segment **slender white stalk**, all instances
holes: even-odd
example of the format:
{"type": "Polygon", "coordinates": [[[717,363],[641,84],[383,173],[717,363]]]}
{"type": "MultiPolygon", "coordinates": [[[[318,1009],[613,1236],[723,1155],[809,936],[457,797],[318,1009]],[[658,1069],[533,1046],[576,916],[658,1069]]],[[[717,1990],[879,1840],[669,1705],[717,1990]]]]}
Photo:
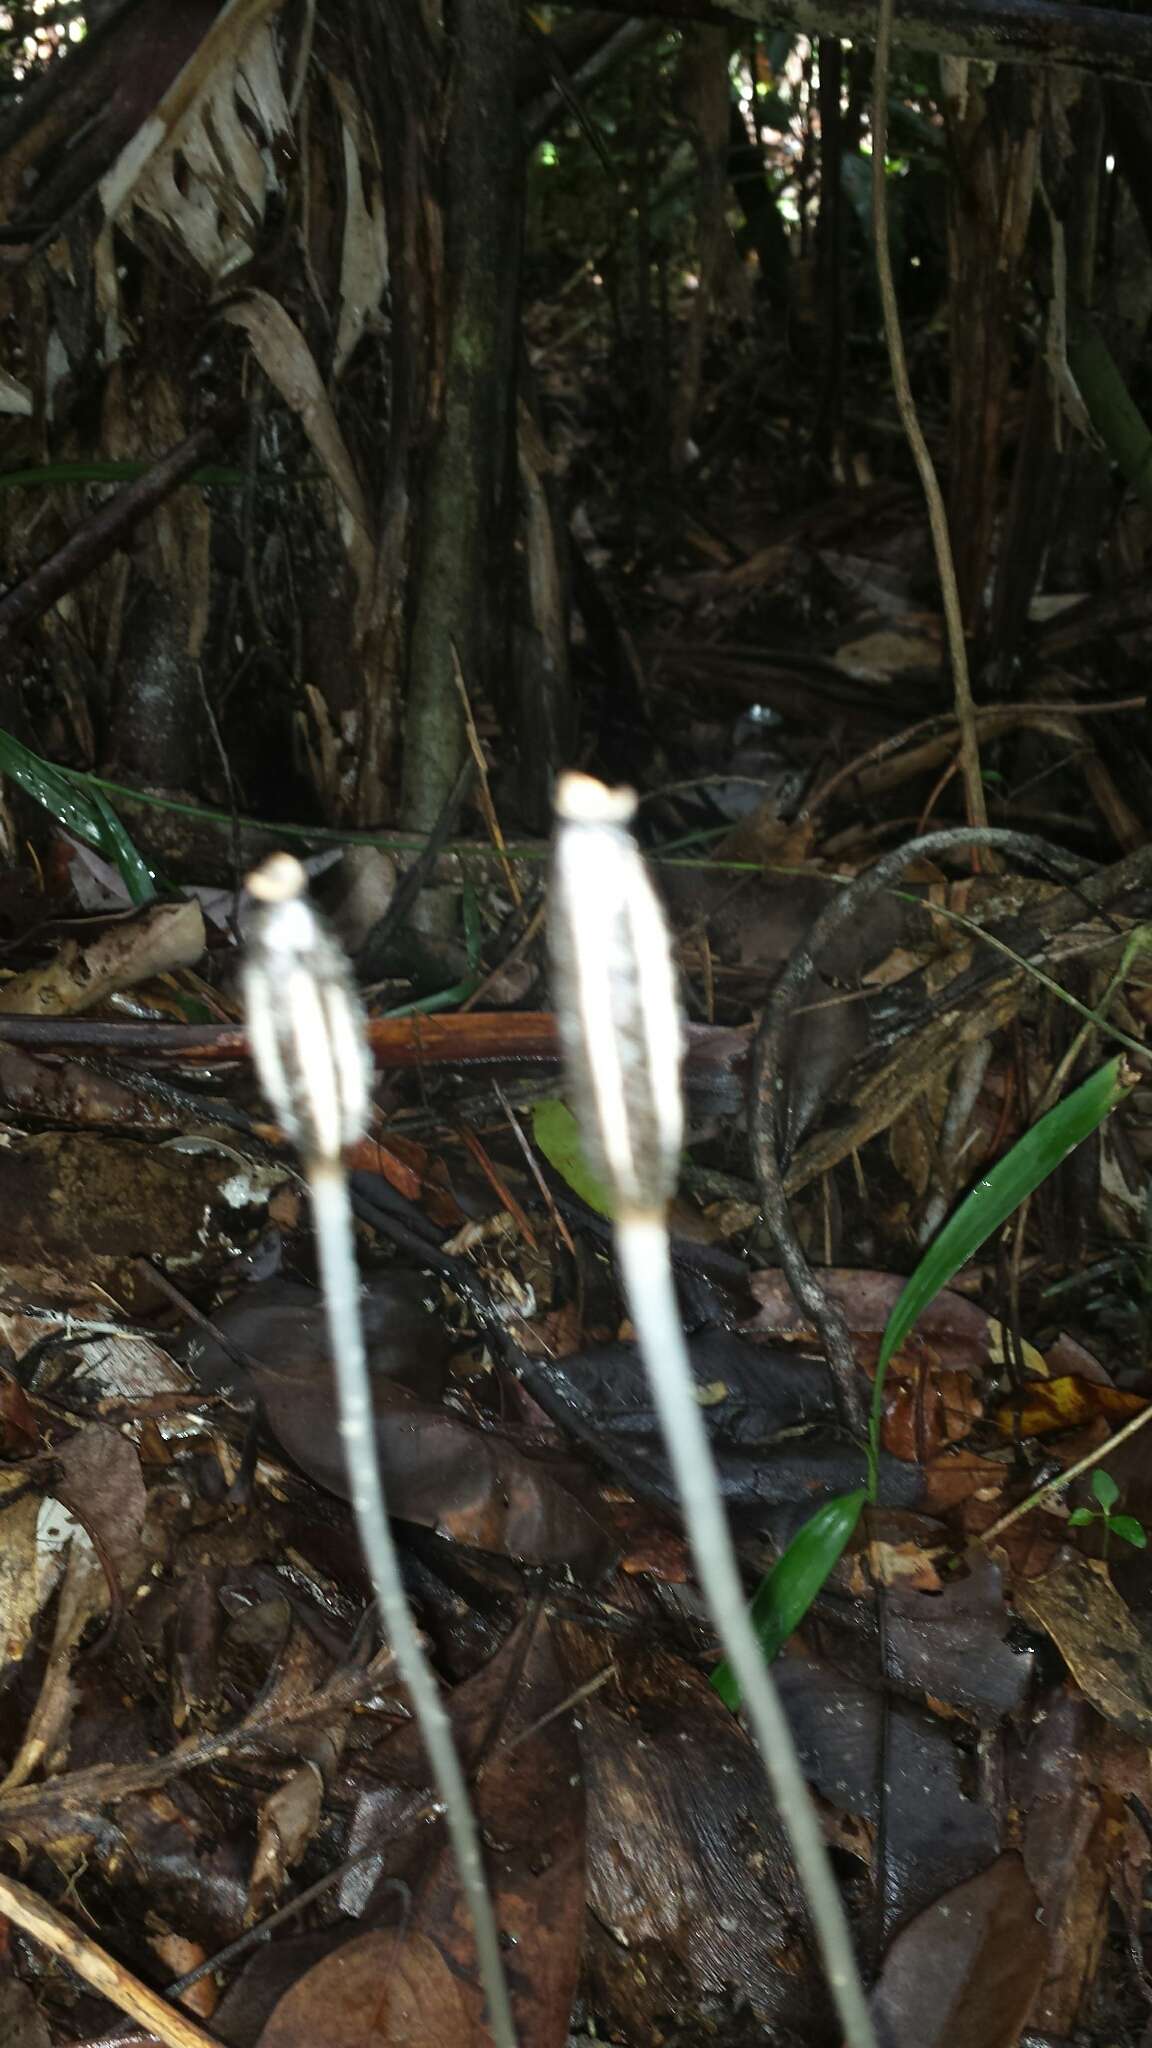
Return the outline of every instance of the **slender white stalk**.
{"type": "Polygon", "coordinates": [[[331,1350],[337,1385],[346,1466],[361,1545],[386,1631],[420,1731],[453,1850],[463,1894],[472,1919],[480,1978],[488,2005],[488,2017],[495,2048],[516,2048],[516,2035],[501,1952],[499,1931],[484,1869],[479,1832],[466,1781],[439,1692],[410,1613],[388,1515],[375,1438],[375,1423],[359,1305],[359,1278],[355,1262],[353,1223],[345,1173],[341,1162],[310,1161],[307,1168],[331,1350]]]}
{"type": "Polygon", "coordinates": [[[292,855],[274,854],[247,879],[251,905],[243,972],[249,1040],[257,1071],[279,1121],[302,1155],[309,1182],[348,1478],[360,1539],[383,1622],[422,1737],[456,1860],[461,1888],[473,1922],[479,1971],[496,2048],[517,2048],[493,1903],[487,1887],[476,1820],[439,1691],[409,1611],[390,1526],[379,1463],[361,1316],[354,1232],[343,1153],[366,1129],[371,1107],[371,1063],[361,1002],[343,951],[308,900],[306,871],[292,855]]]}
{"type": "Polygon", "coordinates": [[[744,1708],[764,1761],[779,1813],[788,1834],[830,1987],[849,2048],[876,2048],[876,2038],[860,1978],[847,1919],[776,1685],[751,1624],[676,1301],[666,1226],[662,1212],[621,1212],[615,1240],[631,1313],[647,1369],[702,1590],[726,1656],[740,1685],[744,1708]]]}

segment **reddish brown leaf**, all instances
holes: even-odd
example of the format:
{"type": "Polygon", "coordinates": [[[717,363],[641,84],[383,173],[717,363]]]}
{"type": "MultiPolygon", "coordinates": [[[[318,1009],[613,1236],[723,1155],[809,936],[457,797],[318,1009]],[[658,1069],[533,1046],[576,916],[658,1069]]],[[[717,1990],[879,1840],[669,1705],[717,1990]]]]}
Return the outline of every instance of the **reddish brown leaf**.
{"type": "Polygon", "coordinates": [[[1009,1751],[1009,1796],[1023,1820],[1025,1865],[1039,1897],[1050,1942],[1046,1979],[1029,2017],[1031,2031],[1041,2037],[1068,2039],[1084,2025],[1109,1927],[1108,1902],[1114,1896],[1126,1914],[1135,1955],[1140,1952],[1146,1878],[1150,1854],[1148,1834],[1132,1807],[1152,1800],[1148,1747],[1104,1722],[1082,1697],[1064,1687],[1047,1697],[1038,1713],[1023,1756],[1009,1751]]]}
{"type": "Polygon", "coordinates": [[[897,1936],[888,1952],[873,1999],[873,2012],[881,2048],[1011,2048],[1019,2037],[1044,1974],[1049,1938],[1039,1919],[1039,1903],[1019,1857],[1011,1853],[998,1858],[986,1871],[949,1891],[919,1915],[897,1936]]]}

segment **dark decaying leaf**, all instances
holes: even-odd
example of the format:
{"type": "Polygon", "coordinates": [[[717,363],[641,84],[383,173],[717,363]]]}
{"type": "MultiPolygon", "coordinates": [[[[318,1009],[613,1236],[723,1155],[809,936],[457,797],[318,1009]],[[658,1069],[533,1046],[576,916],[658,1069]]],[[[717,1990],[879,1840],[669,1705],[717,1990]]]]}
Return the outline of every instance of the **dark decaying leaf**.
{"type": "MultiPolygon", "coordinates": [[[[378,1277],[366,1294],[367,1340],[373,1368],[378,1443],[386,1492],[392,1513],[477,1548],[533,1563],[570,1567],[577,1575],[598,1576],[614,1555],[614,1541],[595,1516],[595,1483],[565,1458],[522,1450],[506,1435],[472,1425],[455,1412],[414,1394],[439,1395],[450,1342],[440,1315],[426,1301],[424,1283],[413,1273],[378,1277]]],[[[300,1469],[331,1493],[348,1497],[321,1303],[315,1293],[280,1280],[255,1286],[219,1318],[221,1327],[252,1359],[242,1382],[259,1394],[269,1430],[300,1469]]],[[[188,1361],[207,1378],[236,1381],[237,1369],[218,1345],[195,1340],[188,1361]]]]}
{"type": "Polygon", "coordinates": [[[0,1976],[0,2040],[6,2048],[51,2048],[51,2037],[47,2022],[40,2011],[32,1989],[5,1971],[0,1976]]]}
{"type": "Polygon", "coordinates": [[[882,1725],[880,1689],[852,1683],[843,1673],[805,1653],[790,1650],[777,1662],[776,1677],[807,1775],[831,1807],[860,1815],[877,1827],[881,1819],[880,1781],[884,1784],[885,1862],[882,1893],[884,1934],[891,1934],[947,1889],[977,1874],[995,1859],[1001,1847],[1000,1821],[956,1739],[954,1725],[899,1699],[889,1702],[887,1726],[882,1725]]]}
{"type": "MultiPolygon", "coordinates": [[[[399,1380],[426,1399],[437,1399],[443,1390],[454,1340],[436,1304],[434,1285],[417,1272],[398,1268],[369,1276],[360,1290],[365,1342],[374,1374],[399,1380]]],[[[328,1337],[322,1297],[317,1289],[279,1275],[250,1285],[215,1314],[213,1322],[238,1352],[276,1371],[307,1372],[327,1353],[328,1337]]],[[[182,1358],[203,1385],[245,1387],[243,1371],[215,1337],[195,1330],[182,1346],[182,1358]]]]}
{"type": "Polygon", "coordinates": [[[107,1572],[118,1576],[134,1557],[146,1511],[146,1493],[136,1447],[112,1428],[90,1423],[54,1451],[58,1472],[52,1491],[88,1533],[107,1572]]]}
{"type": "Polygon", "coordinates": [[[885,1595],[886,1651],[881,1664],[875,1607],[870,1599],[827,1600],[811,1615],[811,1633],[819,1652],[866,1686],[875,1682],[875,1673],[883,1667],[888,1682],[911,1697],[938,1700],[986,1725],[1018,1710],[1026,1697],[1032,1674],[1032,1656],[1009,1640],[1013,1618],[1005,1602],[999,1569],[991,1559],[975,1553],[965,1574],[949,1580],[939,1592],[922,1592],[909,1585],[894,1584],[885,1595]]]}
{"type": "MultiPolygon", "coordinates": [[[[739,1530],[754,1534],[768,1526],[769,1511],[787,1503],[814,1510],[827,1496],[849,1492],[864,1482],[865,1459],[840,1428],[829,1375],[824,1361],[749,1340],[735,1333],[716,1330],[699,1334],[688,1343],[693,1370],[705,1398],[705,1414],[727,1504],[739,1530]]],[[[616,1343],[551,1361],[537,1372],[547,1383],[552,1414],[570,1410],[572,1426],[641,1496],[674,1507],[676,1498],[642,1360],[634,1345],[616,1343]]],[[[886,1457],[883,1462],[885,1496],[893,1505],[916,1506],[922,1483],[914,1467],[886,1457]]]]}
{"type": "MultiPolygon", "coordinates": [[[[809,1953],[806,1917],[789,1855],[754,1745],[702,1676],[651,1642],[614,1646],[616,1677],[580,1708],[581,1740],[588,1790],[588,1997],[608,2031],[629,2040],[656,2041],[674,2030],[694,2039],[714,2016],[747,2007],[759,2028],[780,2029],[780,2037],[821,2044],[833,2038],[821,1979],[809,1953]]],[[[570,1675],[577,1684],[594,1675],[599,1648],[591,1634],[566,1626],[560,1634],[570,1675]]]]}
{"type": "MultiPolygon", "coordinates": [[[[880,1270],[834,1266],[821,1269],[821,1284],[845,1312],[853,1336],[863,1344],[871,1336],[877,1345],[904,1284],[904,1276],[880,1270]]],[[[928,1343],[936,1355],[953,1364],[968,1362],[983,1349],[988,1323],[987,1313],[961,1295],[943,1289],[919,1320],[910,1342],[928,1343]]],[[[797,1304],[781,1269],[767,1266],[750,1276],[749,1287],[759,1306],[754,1327],[761,1332],[787,1339],[816,1341],[817,1334],[809,1318],[797,1304]]]]}
{"type": "MultiPolygon", "coordinates": [[[[477,1429],[449,1411],[422,1403],[395,1381],[379,1381],[373,1391],[379,1454],[386,1495],[393,1513],[469,1545],[531,1563],[567,1567],[580,1576],[597,1577],[612,1559],[614,1543],[575,1490],[583,1484],[577,1469],[553,1456],[526,1454],[503,1436],[477,1429]]],[[[263,1368],[253,1376],[273,1435],[300,1469],[333,1494],[349,1497],[328,1366],[319,1359],[310,1372],[290,1374],[263,1368]]],[[[581,1488],[592,1501],[594,1492],[586,1481],[581,1488]]]]}
{"type": "Polygon", "coordinates": [[[887,1954],[872,2002],[879,2048],[1014,2048],[1042,1981],[1049,1939],[1039,1916],[1039,1903],[1019,1856],[1006,1853],[979,1875],[945,1893],[897,1935],[887,1954]]]}

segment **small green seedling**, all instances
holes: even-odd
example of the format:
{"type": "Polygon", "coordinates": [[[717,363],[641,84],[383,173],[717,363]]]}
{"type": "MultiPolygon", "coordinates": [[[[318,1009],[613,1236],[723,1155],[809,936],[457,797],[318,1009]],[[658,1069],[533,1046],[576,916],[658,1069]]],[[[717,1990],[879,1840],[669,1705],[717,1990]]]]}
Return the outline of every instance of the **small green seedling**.
{"type": "Polygon", "coordinates": [[[1147,1535],[1145,1529],[1135,1517],[1125,1514],[1115,1515],[1112,1511],[1119,1497],[1119,1489],[1114,1479],[1103,1469],[1098,1468],[1093,1472],[1091,1484],[1097,1507],[1078,1507],[1069,1515],[1069,1528],[1085,1527],[1099,1521],[1106,1537],[1115,1536],[1137,1549],[1147,1548],[1147,1535]]]}

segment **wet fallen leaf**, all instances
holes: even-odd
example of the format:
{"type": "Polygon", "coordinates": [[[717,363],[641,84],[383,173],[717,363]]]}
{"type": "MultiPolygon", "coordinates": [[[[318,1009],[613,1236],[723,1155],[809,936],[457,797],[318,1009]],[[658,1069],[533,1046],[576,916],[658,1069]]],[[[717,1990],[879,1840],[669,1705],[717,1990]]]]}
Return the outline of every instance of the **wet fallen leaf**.
{"type": "Polygon", "coordinates": [[[1029,2017],[1033,2033],[1057,2039],[1069,2038],[1089,2020],[1094,1989],[1109,1930],[1108,1903],[1114,1896],[1134,1933],[1140,1927],[1150,1851],[1148,1835],[1133,1806],[1152,1797],[1148,1746],[1102,1720],[1082,1696],[1064,1687],[1044,1697],[1022,1753],[1009,1752],[1009,1796],[1022,1817],[1024,1860],[1049,1931],[1049,1951],[1045,1979],[1029,2017]]]}
{"type": "MultiPolygon", "coordinates": [[[[703,1410],[729,1506],[760,1529],[765,1511],[786,1502],[816,1508],[824,1497],[851,1491],[862,1483],[865,1471],[858,1448],[845,1440],[827,1366],[801,1352],[750,1340],[740,1333],[713,1330],[700,1333],[688,1342],[697,1384],[711,1396],[722,1386],[724,1395],[706,1400],[703,1410]]],[[[534,1370],[546,1384],[550,1414],[570,1412],[578,1435],[595,1442],[598,1452],[636,1493],[671,1508],[677,1501],[643,1363],[635,1345],[616,1343],[564,1356],[534,1370]]],[[[922,1485],[919,1472],[884,1452],[882,1491],[885,1502],[906,1507],[917,1506],[922,1485]]]]}
{"type": "Polygon", "coordinates": [[[963,1882],[991,1864],[1001,1848],[1000,1816],[985,1789],[983,1795],[949,1724],[920,1707],[894,1699],[887,1708],[887,1724],[881,1744],[882,1699],[878,1688],[853,1683],[839,1670],[806,1653],[790,1649],[776,1664],[777,1679],[807,1775],[831,1806],[862,1815],[877,1828],[883,1806],[878,1791],[882,1769],[886,1869],[882,1891],[885,1931],[889,1934],[937,1898],[942,1888],[963,1882]]]}
{"type": "MultiPolygon", "coordinates": [[[[1005,1601],[999,1568],[992,1559],[975,1554],[966,1573],[946,1579],[939,1592],[922,1592],[906,1581],[890,1587],[885,1594],[886,1648],[883,1665],[889,1683],[917,1699],[930,1698],[987,1726],[1021,1708],[1031,1683],[1032,1659],[1011,1641],[1012,1613],[1005,1601]]],[[[870,1685],[881,1666],[874,1599],[857,1598],[851,1601],[829,1599],[814,1613],[806,1630],[818,1650],[845,1672],[870,1685]]]]}
{"type": "Polygon", "coordinates": [[[898,1934],[887,1954],[871,2004],[880,2048],[1013,2048],[1027,2019],[1044,1972],[1049,1938],[1039,1919],[1038,1901],[1018,1855],[1006,1854],[979,1875],[945,1893],[898,1934]]]}

